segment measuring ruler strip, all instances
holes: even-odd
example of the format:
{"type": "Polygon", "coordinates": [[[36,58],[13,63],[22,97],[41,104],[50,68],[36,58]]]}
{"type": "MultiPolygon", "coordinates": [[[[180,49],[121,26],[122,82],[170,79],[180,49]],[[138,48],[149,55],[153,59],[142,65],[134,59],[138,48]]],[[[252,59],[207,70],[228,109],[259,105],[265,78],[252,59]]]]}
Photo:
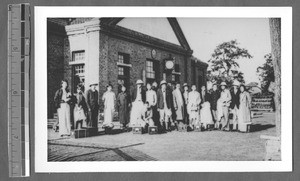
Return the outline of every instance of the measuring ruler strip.
{"type": "Polygon", "coordinates": [[[30,167],[29,159],[29,78],[30,34],[30,8],[29,4],[12,4],[8,6],[8,124],[9,122],[8,128],[9,172],[9,176],[14,177],[18,177],[29,176],[29,165],[30,167]]]}

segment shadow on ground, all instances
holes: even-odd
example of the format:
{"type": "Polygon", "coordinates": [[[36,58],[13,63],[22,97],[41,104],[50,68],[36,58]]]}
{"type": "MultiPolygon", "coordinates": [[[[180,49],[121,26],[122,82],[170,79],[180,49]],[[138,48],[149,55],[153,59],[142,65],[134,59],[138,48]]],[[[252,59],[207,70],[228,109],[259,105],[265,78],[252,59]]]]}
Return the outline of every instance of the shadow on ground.
{"type": "Polygon", "coordinates": [[[263,124],[265,125],[259,124],[253,124],[251,127],[251,132],[256,132],[266,130],[270,128],[276,127],[274,126],[276,125],[268,124],[263,124]]]}

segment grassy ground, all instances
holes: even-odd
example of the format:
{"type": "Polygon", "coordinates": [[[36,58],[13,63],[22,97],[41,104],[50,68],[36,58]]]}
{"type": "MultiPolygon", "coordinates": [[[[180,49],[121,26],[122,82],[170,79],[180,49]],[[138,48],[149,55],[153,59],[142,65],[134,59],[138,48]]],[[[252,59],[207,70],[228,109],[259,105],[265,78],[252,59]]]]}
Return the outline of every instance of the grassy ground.
{"type": "Polygon", "coordinates": [[[48,134],[48,139],[49,161],[62,161],[107,160],[114,161],[129,160],[152,160],[175,161],[227,161],[259,161],[263,160],[265,149],[264,144],[264,140],[260,139],[260,135],[275,135],[274,117],[274,113],[263,113],[265,114],[255,116],[253,120],[253,132],[247,133],[214,131],[196,132],[180,132],[174,131],[169,133],[158,135],[150,135],[146,134],[140,135],[134,134],[130,132],[111,135],[101,135],[93,137],[77,139],[71,138],[63,139],[59,138],[58,134],[49,129],[48,134]]]}

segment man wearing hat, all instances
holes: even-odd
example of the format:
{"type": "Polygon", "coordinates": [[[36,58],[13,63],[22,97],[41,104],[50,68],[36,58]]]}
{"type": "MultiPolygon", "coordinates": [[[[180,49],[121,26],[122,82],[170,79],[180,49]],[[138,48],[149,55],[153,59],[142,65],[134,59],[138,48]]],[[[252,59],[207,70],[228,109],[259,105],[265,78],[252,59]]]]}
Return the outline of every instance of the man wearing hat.
{"type": "Polygon", "coordinates": [[[130,119],[130,125],[131,127],[136,126],[140,126],[144,124],[141,122],[142,116],[144,113],[144,106],[146,99],[146,95],[145,91],[142,86],[144,83],[143,81],[139,79],[136,83],[136,88],[132,91],[131,95],[132,107],[130,119]]]}
{"type": "Polygon", "coordinates": [[[88,115],[89,119],[88,123],[88,127],[98,128],[98,112],[99,108],[98,99],[98,91],[96,89],[96,85],[97,87],[98,83],[92,83],[91,85],[90,83],[90,88],[87,92],[86,96],[86,100],[88,111],[88,115]]]}
{"type": "Polygon", "coordinates": [[[233,115],[233,122],[232,120],[233,126],[233,130],[236,130],[237,129],[238,119],[238,111],[240,103],[239,98],[240,100],[240,92],[238,88],[239,86],[239,82],[235,80],[233,83],[232,87],[234,88],[229,92],[231,93],[231,97],[232,97],[230,106],[231,112],[233,115]]]}
{"type": "Polygon", "coordinates": [[[182,92],[184,103],[184,117],[185,115],[184,122],[186,124],[188,124],[189,118],[189,116],[187,112],[188,97],[189,93],[189,88],[187,83],[184,83],[183,86],[183,94],[182,92]]]}
{"type": "Polygon", "coordinates": [[[222,82],[221,85],[221,90],[220,97],[217,103],[217,111],[218,121],[221,121],[222,117],[224,118],[224,122],[222,124],[222,129],[220,130],[225,130],[225,128],[229,129],[229,124],[228,126],[229,121],[228,117],[229,115],[228,108],[230,105],[231,100],[231,96],[230,91],[226,88],[227,86],[228,85],[224,82],[222,82]]]}
{"type": "Polygon", "coordinates": [[[218,90],[218,86],[216,82],[214,82],[212,86],[211,97],[210,101],[211,107],[211,109],[213,117],[215,124],[215,128],[218,129],[219,129],[219,121],[221,120],[218,120],[217,113],[217,104],[218,100],[220,97],[220,91],[218,90]]]}
{"type": "Polygon", "coordinates": [[[162,80],[160,84],[160,88],[157,93],[157,104],[160,115],[160,125],[159,130],[162,131],[168,130],[168,119],[171,118],[172,113],[171,112],[171,106],[172,96],[170,92],[168,91],[167,90],[167,82],[164,80],[162,80]]]}

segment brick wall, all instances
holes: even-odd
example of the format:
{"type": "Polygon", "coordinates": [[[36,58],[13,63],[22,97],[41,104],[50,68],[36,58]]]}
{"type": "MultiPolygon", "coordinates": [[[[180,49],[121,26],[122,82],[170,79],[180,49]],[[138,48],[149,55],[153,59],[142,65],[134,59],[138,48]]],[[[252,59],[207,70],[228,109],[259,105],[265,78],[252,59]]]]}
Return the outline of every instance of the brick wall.
{"type": "Polygon", "coordinates": [[[54,97],[56,90],[60,88],[60,82],[63,78],[64,70],[64,38],[66,38],[62,35],[56,34],[57,33],[48,32],[47,37],[47,87],[48,95],[47,93],[48,103],[48,118],[52,118],[53,117],[53,113],[57,111],[55,110],[54,106],[54,97]]]}
{"type": "Polygon", "coordinates": [[[70,50],[70,43],[68,38],[65,38],[64,41],[64,74],[63,78],[68,81],[68,88],[72,93],[73,89],[72,91],[73,83],[71,78],[72,76],[72,68],[73,67],[69,66],[69,63],[72,58],[72,56],[70,50]]]}
{"type": "MultiPolygon", "coordinates": [[[[132,66],[130,69],[130,89],[133,89],[135,85],[137,79],[142,79],[143,75],[141,74],[146,67],[146,59],[152,59],[151,54],[152,47],[147,46],[140,44],[131,42],[110,36],[100,32],[100,61],[99,70],[100,74],[99,81],[100,79],[99,92],[101,98],[106,89],[106,85],[109,83],[113,85],[113,89],[117,95],[118,87],[118,68],[117,64],[118,60],[118,53],[124,53],[130,55],[130,63],[132,66]]],[[[159,80],[163,79],[164,62],[163,60],[169,57],[170,52],[165,51],[155,48],[157,54],[155,60],[160,62],[160,76],[159,80]]],[[[183,84],[185,81],[185,67],[184,63],[185,57],[182,55],[171,53],[172,57],[175,57],[175,62],[179,64],[181,74],[180,78],[180,82],[183,84]]],[[[170,79],[171,77],[166,78],[170,79]]]]}

